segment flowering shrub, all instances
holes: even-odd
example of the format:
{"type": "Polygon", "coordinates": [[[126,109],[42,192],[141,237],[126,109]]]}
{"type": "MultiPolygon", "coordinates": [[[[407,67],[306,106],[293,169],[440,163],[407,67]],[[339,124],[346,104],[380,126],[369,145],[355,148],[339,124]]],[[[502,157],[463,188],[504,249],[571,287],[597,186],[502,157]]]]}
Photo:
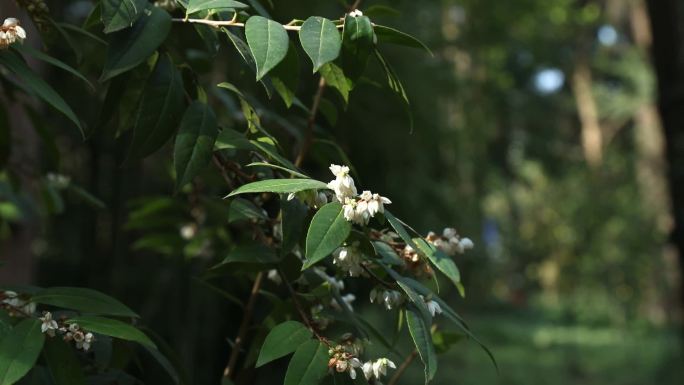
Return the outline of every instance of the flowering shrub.
{"type": "MultiPolygon", "coordinates": [[[[338,21],[315,16],[282,24],[252,11],[245,3],[225,0],[157,1],[154,5],[144,0],[99,0],[82,27],[68,27],[86,37],[106,44],[106,58],[99,81],[103,88],[103,112],[97,124],[85,122],[57,93],[25,64],[25,55],[43,60],[90,84],[88,78],[64,62],[21,44],[28,37],[15,18],[6,19],[0,33],[0,65],[5,76],[58,111],[77,126],[84,135],[102,125],[113,125],[128,145],[126,162],[135,162],[158,152],[172,140],[176,191],[194,199],[189,223],[178,223],[175,239],[192,246],[186,252],[212,261],[206,276],[249,275],[254,288],[244,307],[243,324],[237,331],[222,383],[230,383],[242,368],[261,367],[291,354],[284,384],[317,384],[326,376],[344,376],[373,384],[396,383],[416,355],[424,363],[426,384],[437,372],[436,350],[444,351],[450,342],[436,320],[448,321],[462,334],[477,341],[461,318],[437,293],[439,273],[462,293],[461,277],[453,258],[475,245],[449,227],[439,236],[432,232],[423,237],[388,210],[391,199],[364,189],[359,193],[349,165],[330,165],[331,182],[313,179],[300,168],[314,145],[324,90],[333,89],[345,105],[373,56],[377,59],[391,89],[405,105],[409,102],[400,80],[380,52],[382,42],[421,48],[422,44],[407,34],[372,22],[353,4],[338,21]],[[207,55],[218,55],[217,46],[224,37],[270,97],[277,94],[293,113],[293,122],[301,122],[302,110],[307,122],[294,140],[280,139],[266,128],[250,95],[225,80],[214,86],[192,62],[190,51],[174,44],[173,34],[192,35],[206,44],[207,55]],[[290,310],[273,315],[278,322],[259,344],[257,362],[247,360],[238,367],[252,321],[254,302],[266,278],[281,288],[290,310]],[[415,344],[415,351],[402,358],[391,343],[354,311],[354,304],[366,298],[399,316],[415,344]],[[300,49],[293,44],[297,41],[319,81],[311,106],[306,108],[296,95],[300,49]],[[346,292],[345,279],[362,279],[373,287],[368,294],[346,292]],[[384,346],[389,357],[367,356],[366,347],[372,342],[384,346]],[[240,120],[226,113],[225,99],[238,102],[240,120]],[[332,331],[331,324],[342,322],[349,331],[340,335],[332,331]],[[217,185],[216,190],[199,189],[197,181],[217,185]],[[222,203],[213,191],[229,192],[222,203]],[[227,237],[222,229],[228,228],[241,236],[227,237]],[[287,146],[294,150],[294,161],[289,160],[287,146]],[[206,177],[206,172],[221,178],[206,177]]],[[[102,293],[81,287],[19,288],[0,291],[0,385],[16,383],[35,365],[46,366],[57,384],[85,383],[87,378],[110,370],[98,360],[102,350],[113,349],[113,340],[135,343],[151,354],[177,383],[187,383],[146,332],[137,327],[139,316],[125,305],[102,293]]],[[[144,240],[155,235],[142,218],[158,213],[153,203],[142,203],[127,225],[143,232],[141,246],[160,252],[178,252],[144,240]]],[[[43,182],[57,191],[79,191],[79,196],[99,205],[98,200],[74,184],[67,175],[47,174],[43,182]]],[[[21,2],[42,25],[64,28],[50,19],[45,6],[21,2]]]]}

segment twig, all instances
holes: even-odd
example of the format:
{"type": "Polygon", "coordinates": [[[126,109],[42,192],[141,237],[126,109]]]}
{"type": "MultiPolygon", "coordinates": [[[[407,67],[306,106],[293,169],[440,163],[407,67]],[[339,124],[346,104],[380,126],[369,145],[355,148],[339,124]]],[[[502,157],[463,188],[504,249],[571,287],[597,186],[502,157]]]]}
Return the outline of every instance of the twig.
{"type": "Polygon", "coordinates": [[[239,354],[247,333],[254,308],[263,279],[264,274],[263,272],[259,272],[256,277],[252,287],[248,301],[245,307],[243,318],[227,365],[223,373],[224,377],[233,378],[233,375],[239,354]]]}
{"type": "Polygon", "coordinates": [[[306,314],[296,298],[297,295],[290,283],[286,277],[280,269],[278,269],[278,273],[285,284],[292,298],[295,307],[303,321],[306,325],[316,337],[318,339],[322,342],[329,346],[331,345],[328,340],[324,337],[319,334],[317,330],[313,325],[313,324],[306,314]]]}
{"type": "Polygon", "coordinates": [[[396,288],[389,283],[383,280],[369,269],[368,267],[361,263],[361,267],[373,278],[378,282],[384,286],[390,289],[394,289],[396,288]]]}
{"type": "Polygon", "coordinates": [[[212,158],[213,161],[216,166],[219,170],[224,180],[228,185],[228,186],[231,191],[235,189],[234,183],[233,182],[227,172],[227,171],[218,155],[214,154],[212,158]]]}
{"type": "Polygon", "coordinates": [[[353,11],[357,9],[361,4],[362,0],[356,0],[349,8],[350,11],[353,11]]]}
{"type": "Polygon", "coordinates": [[[411,364],[414,361],[418,354],[417,350],[414,349],[410,355],[404,360],[395,373],[388,384],[389,385],[396,385],[404,373],[411,364]]]}
{"type": "MultiPolygon", "coordinates": [[[[228,21],[222,20],[198,19],[173,18],[172,22],[187,23],[204,24],[212,27],[217,28],[228,26],[244,28],[246,23],[239,22],[232,20],[228,21]]],[[[299,31],[301,28],[301,26],[287,24],[282,25],[285,30],[294,31],[299,31]]],[[[339,29],[342,29],[344,25],[340,24],[335,26],[339,29]]]]}
{"type": "Polygon", "coordinates": [[[314,130],[315,122],[320,104],[326,85],[325,79],[321,76],[317,91],[314,97],[307,124],[307,128],[305,140],[295,161],[295,166],[300,167],[309,151],[313,142],[314,130]]]}

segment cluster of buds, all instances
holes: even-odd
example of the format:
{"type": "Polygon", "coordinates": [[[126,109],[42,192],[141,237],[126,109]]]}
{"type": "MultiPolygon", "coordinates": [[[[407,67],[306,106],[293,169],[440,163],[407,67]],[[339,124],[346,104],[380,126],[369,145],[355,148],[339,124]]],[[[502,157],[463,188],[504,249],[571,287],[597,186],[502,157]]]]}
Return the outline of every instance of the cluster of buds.
{"type": "MultiPolygon", "coordinates": [[[[352,303],[356,300],[356,296],[351,293],[349,293],[341,297],[341,299],[343,303],[347,308],[348,310],[353,311],[353,307],[352,303]]],[[[338,301],[334,298],[332,298],[330,303],[331,307],[335,309],[335,310],[342,311],[342,304],[338,303],[338,301]]]]}
{"type": "Polygon", "coordinates": [[[380,213],[384,213],[384,204],[392,204],[389,199],[378,194],[374,194],[367,190],[358,195],[354,180],[349,174],[349,167],[336,165],[330,165],[330,170],[336,178],[328,183],[328,187],[334,191],[336,200],[344,205],[344,216],[347,221],[361,225],[367,225],[371,218],[380,213]]]}
{"type": "Polygon", "coordinates": [[[434,245],[439,250],[452,257],[458,254],[463,254],[465,251],[474,248],[474,243],[468,238],[460,237],[455,229],[451,228],[445,228],[440,236],[431,231],[426,238],[426,240],[434,245]]]}
{"type": "Polygon", "coordinates": [[[39,30],[43,31],[47,31],[50,25],[49,18],[49,8],[44,0],[17,0],[17,3],[27,11],[39,30]]]}
{"type": "Polygon", "coordinates": [[[441,307],[438,302],[435,301],[431,299],[427,299],[421,295],[420,297],[425,303],[429,313],[430,313],[433,318],[434,316],[442,313],[442,311],[441,307]]]}
{"type": "Polygon", "coordinates": [[[328,365],[330,369],[340,373],[348,372],[351,379],[356,379],[356,369],[362,367],[361,361],[355,357],[353,353],[348,351],[347,347],[342,345],[338,345],[328,351],[330,357],[328,365]]]}
{"type": "Polygon", "coordinates": [[[6,49],[12,44],[16,42],[22,43],[25,38],[26,40],[26,33],[24,29],[19,25],[19,20],[15,18],[6,18],[0,28],[0,49],[6,49]]]}
{"type": "Polygon", "coordinates": [[[362,264],[363,262],[362,254],[358,247],[358,242],[355,242],[350,245],[340,247],[333,252],[333,263],[342,270],[347,272],[350,277],[356,277],[365,274],[362,264]]]}
{"type": "Polygon", "coordinates": [[[320,208],[328,203],[328,197],[324,192],[316,190],[307,190],[302,192],[294,193],[290,193],[287,198],[288,201],[292,200],[296,198],[308,205],[310,207],[316,209],[320,208]]]}
{"type": "Polygon", "coordinates": [[[358,17],[363,16],[363,12],[357,9],[349,13],[349,16],[354,17],[358,17]]]}
{"type": "Polygon", "coordinates": [[[63,340],[68,342],[73,341],[77,349],[88,351],[95,339],[92,333],[82,330],[78,324],[74,323],[68,324],[68,325],[62,322],[61,325],[53,317],[52,313],[48,312],[44,312],[42,317],[39,317],[41,324],[41,332],[51,337],[55,337],[58,333],[62,336],[63,340]]]}
{"type": "Polygon", "coordinates": [[[432,268],[425,260],[421,258],[417,251],[409,245],[405,245],[403,249],[400,250],[400,255],[406,264],[408,269],[412,271],[418,278],[429,278],[433,276],[434,272],[432,268]]]}
{"type": "Polygon", "coordinates": [[[384,306],[386,310],[391,310],[398,307],[403,303],[405,299],[403,295],[399,292],[395,290],[392,290],[373,288],[370,293],[370,302],[380,304],[384,306]]]}
{"type": "Polygon", "coordinates": [[[6,291],[0,292],[0,307],[6,309],[9,315],[13,317],[21,316],[25,316],[32,315],[35,311],[36,307],[34,303],[29,302],[26,298],[13,291],[6,291]]]}

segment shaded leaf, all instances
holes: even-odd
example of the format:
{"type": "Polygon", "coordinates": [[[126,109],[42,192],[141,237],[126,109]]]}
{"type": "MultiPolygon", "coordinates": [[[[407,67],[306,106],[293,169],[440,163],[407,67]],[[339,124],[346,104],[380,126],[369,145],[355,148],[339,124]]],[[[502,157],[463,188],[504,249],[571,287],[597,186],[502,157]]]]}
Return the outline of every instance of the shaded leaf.
{"type": "Polygon", "coordinates": [[[334,63],[330,62],[322,66],[320,70],[321,75],[325,79],[327,84],[338,91],[346,104],[349,100],[349,94],[352,88],[352,81],[346,77],[342,69],[334,63]]]}
{"type": "Polygon", "coordinates": [[[367,16],[354,17],[347,15],[345,19],[342,44],[342,64],[344,69],[344,73],[353,81],[358,80],[363,74],[366,68],[369,56],[371,55],[374,45],[374,35],[372,23],[367,16]]]}
{"type": "Polygon", "coordinates": [[[163,55],[159,59],[144,88],[137,114],[132,141],[128,151],[127,160],[132,160],[146,157],[164,145],[173,135],[183,112],[183,86],[180,74],[167,55],[163,55]]]}
{"type": "Polygon", "coordinates": [[[293,250],[301,238],[305,225],[305,221],[309,211],[308,207],[297,199],[287,200],[286,196],[281,198],[282,237],[281,250],[283,254],[288,253],[293,250]]]}
{"type": "Polygon", "coordinates": [[[245,4],[237,1],[230,0],[189,0],[186,12],[189,14],[211,9],[244,9],[249,7],[245,4]]]}
{"type": "Polygon", "coordinates": [[[48,338],[44,347],[43,354],[49,370],[54,381],[55,385],[86,385],[86,380],[81,365],[72,347],[67,344],[62,338],[48,338]]]}
{"type": "Polygon", "coordinates": [[[86,313],[105,315],[131,317],[138,317],[138,315],[122,303],[115,299],[98,291],[86,288],[64,287],[51,287],[40,291],[31,297],[31,301],[36,303],[49,305],[78,311],[86,313]]]}
{"type": "Polygon", "coordinates": [[[184,115],[176,139],[174,149],[174,161],[176,172],[177,190],[188,183],[204,169],[205,169],[211,160],[213,150],[218,132],[218,128],[215,114],[211,107],[204,103],[196,101],[189,106],[184,115]]]}
{"type": "Polygon", "coordinates": [[[105,81],[110,79],[135,67],[144,61],[155,52],[158,47],[164,42],[171,28],[172,21],[170,15],[165,11],[159,8],[150,5],[147,12],[138,19],[131,28],[111,34],[111,38],[103,73],[100,80],[105,81]]]}
{"type": "Polygon", "coordinates": [[[286,56],[270,73],[270,77],[272,81],[273,86],[288,108],[291,107],[296,97],[295,95],[299,84],[299,58],[295,46],[291,43],[286,56]]]}
{"type": "MultiPolygon", "coordinates": [[[[226,34],[231,42],[250,69],[257,75],[257,65],[248,45],[237,35],[233,33],[226,28],[220,29],[226,34]]],[[[273,87],[269,78],[262,78],[258,80],[264,88],[269,98],[272,96],[272,87],[273,87]]]]}
{"type": "Polygon", "coordinates": [[[49,55],[35,49],[29,45],[18,45],[14,47],[20,52],[24,54],[29,55],[37,59],[45,62],[68,72],[80,79],[84,81],[91,89],[95,89],[93,85],[86,77],[76,70],[70,66],[63,62],[49,55]]]}
{"type": "Polygon", "coordinates": [[[148,3],[148,0],[103,0],[101,3],[101,19],[104,26],[104,33],[111,33],[126,28],[131,27],[136,20],[142,15],[148,3]]]}
{"type": "Polygon", "coordinates": [[[236,198],[230,202],[228,219],[228,223],[232,223],[247,220],[264,220],[268,218],[263,209],[260,208],[250,201],[240,198],[236,198]]]}
{"type": "Polygon", "coordinates": [[[421,359],[425,367],[425,382],[426,384],[433,379],[437,369],[437,361],[436,354],[432,340],[430,329],[431,325],[422,312],[412,305],[406,306],[406,320],[409,331],[421,359]]]}
{"type": "Polygon", "coordinates": [[[17,76],[28,90],[63,114],[77,126],[83,136],[85,136],[83,128],[78,118],[71,108],[57,92],[48,84],[35,74],[35,72],[28,67],[24,61],[20,59],[17,55],[10,51],[0,51],[0,63],[17,76]]]}
{"type": "Polygon", "coordinates": [[[257,362],[255,367],[259,367],[265,364],[294,352],[301,345],[311,340],[313,336],[311,331],[304,325],[296,321],[287,321],[274,327],[267,336],[261,348],[257,362]]]}
{"type": "Polygon", "coordinates": [[[391,43],[414,48],[423,49],[431,55],[433,55],[432,51],[422,41],[411,35],[387,26],[375,25],[374,30],[379,43],[391,43]]]}
{"type": "Polygon", "coordinates": [[[381,54],[376,49],[375,53],[378,60],[382,66],[386,73],[387,77],[388,84],[390,88],[401,100],[404,104],[407,114],[408,114],[411,131],[413,130],[413,115],[410,106],[410,102],[407,94],[401,81],[394,70],[381,54]]]}
{"type": "Polygon", "coordinates": [[[316,340],[311,340],[298,347],[290,362],[285,376],[284,385],[316,385],[325,376],[328,371],[327,365],[329,358],[327,346],[316,340]]]}
{"type": "Polygon", "coordinates": [[[124,340],[135,342],[147,347],[156,349],[156,345],[148,336],[138,329],[131,325],[117,320],[107,318],[92,316],[84,316],[68,319],[66,323],[71,324],[76,323],[84,330],[124,340]]]}

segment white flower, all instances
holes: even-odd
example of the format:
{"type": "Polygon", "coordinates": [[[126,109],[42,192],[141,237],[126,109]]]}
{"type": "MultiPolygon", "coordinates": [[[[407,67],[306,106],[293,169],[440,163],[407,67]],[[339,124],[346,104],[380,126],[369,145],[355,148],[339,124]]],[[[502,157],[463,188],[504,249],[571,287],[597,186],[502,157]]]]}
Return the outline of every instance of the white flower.
{"type": "Polygon", "coordinates": [[[362,367],[362,370],[366,379],[366,380],[370,380],[373,376],[373,362],[371,361],[367,361],[369,362],[365,362],[362,367]]]}
{"type": "Polygon", "coordinates": [[[453,228],[445,228],[443,231],[443,237],[449,239],[454,238],[458,238],[458,234],[456,230],[453,228]]]}
{"type": "Polygon", "coordinates": [[[195,236],[197,232],[197,226],[193,223],[183,225],[180,229],[180,233],[181,237],[185,240],[190,240],[195,237],[195,236]]]}
{"type": "Polygon", "coordinates": [[[370,294],[370,302],[373,303],[377,302],[383,305],[388,310],[392,310],[392,308],[395,308],[402,303],[404,299],[402,294],[397,291],[393,290],[381,290],[373,289],[370,294]]]}
{"type": "Polygon", "coordinates": [[[472,240],[468,238],[462,238],[459,243],[461,252],[462,253],[466,250],[472,249],[474,248],[474,244],[472,240]]]}
{"type": "Polygon", "coordinates": [[[442,310],[439,304],[435,301],[431,300],[426,300],[422,295],[421,297],[425,302],[429,312],[433,318],[436,314],[441,314],[442,310]]]}
{"type": "Polygon", "coordinates": [[[337,200],[341,203],[345,203],[346,198],[356,197],[357,192],[353,178],[349,174],[349,167],[336,165],[332,164],[330,167],[330,171],[335,175],[336,179],[328,183],[328,187],[335,192],[337,200]]]}
{"type": "Polygon", "coordinates": [[[365,272],[362,266],[362,256],[355,243],[354,245],[341,247],[333,252],[333,263],[346,272],[352,277],[361,275],[365,272]]]}
{"type": "Polygon", "coordinates": [[[386,358],[381,358],[377,360],[372,364],[373,372],[373,373],[377,379],[380,379],[381,375],[386,375],[387,371],[387,367],[394,369],[396,368],[396,365],[390,360],[386,358]]]}
{"type": "MultiPolygon", "coordinates": [[[[349,310],[353,311],[353,307],[352,304],[356,299],[355,295],[350,293],[341,297],[342,301],[347,306],[349,310]]],[[[336,309],[339,310],[343,310],[334,298],[331,302],[331,306],[336,309]]]]}
{"type": "Polygon", "coordinates": [[[327,281],[331,286],[335,288],[339,291],[344,290],[345,285],[343,280],[339,280],[334,277],[335,276],[330,276],[326,273],[324,268],[319,267],[315,267],[314,270],[319,276],[327,281]]]}
{"type": "Polygon", "coordinates": [[[43,317],[38,318],[42,321],[41,328],[41,333],[45,333],[51,337],[55,337],[55,332],[59,327],[56,321],[52,318],[52,314],[49,312],[45,312],[43,317]]]}
{"type": "Polygon", "coordinates": [[[369,208],[368,209],[371,216],[375,216],[378,212],[380,213],[384,213],[384,205],[393,203],[389,199],[378,194],[374,194],[369,204],[369,208]]]}
{"type": "Polygon", "coordinates": [[[18,41],[21,42],[26,38],[26,33],[24,29],[19,25],[19,21],[15,18],[6,18],[0,28],[0,49],[6,49],[10,45],[18,41]]]}
{"type": "Polygon", "coordinates": [[[19,294],[13,291],[4,291],[3,294],[4,299],[1,302],[10,306],[10,308],[8,311],[10,316],[13,316],[29,314],[29,315],[34,313],[36,307],[35,303],[28,302],[21,298],[20,298],[19,294]]]}
{"type": "Polygon", "coordinates": [[[279,285],[282,283],[282,280],[277,270],[275,269],[270,269],[267,274],[267,278],[276,284],[279,285]]]}
{"type": "Polygon", "coordinates": [[[77,349],[81,349],[85,351],[88,351],[91,345],[91,344],[94,340],[94,338],[93,334],[89,332],[84,334],[83,332],[79,331],[74,334],[74,340],[76,344],[77,349]]]}
{"type": "Polygon", "coordinates": [[[363,16],[363,12],[357,9],[353,11],[348,14],[352,17],[358,17],[363,16]]]}

